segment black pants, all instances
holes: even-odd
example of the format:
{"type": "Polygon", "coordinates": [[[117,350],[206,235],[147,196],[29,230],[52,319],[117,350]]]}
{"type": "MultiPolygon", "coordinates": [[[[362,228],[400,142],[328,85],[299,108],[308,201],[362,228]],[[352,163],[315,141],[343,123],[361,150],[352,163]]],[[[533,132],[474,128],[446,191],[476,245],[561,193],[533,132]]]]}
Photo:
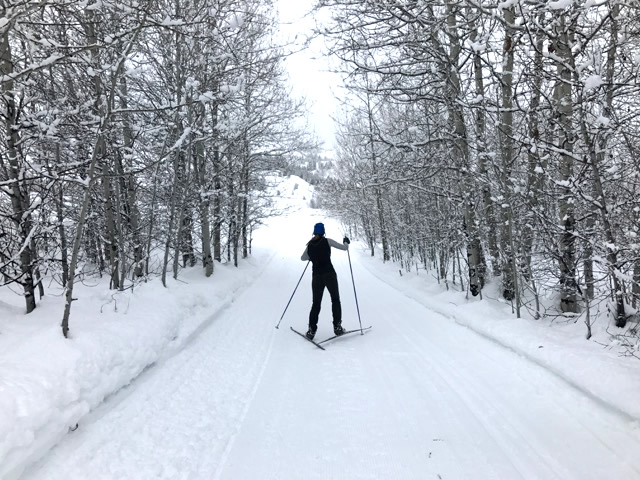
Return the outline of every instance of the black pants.
{"type": "Polygon", "coordinates": [[[317,328],[319,313],[321,309],[321,304],[325,287],[329,292],[332,303],[332,307],[333,323],[334,327],[341,325],[341,305],[340,301],[337,277],[335,271],[319,274],[313,274],[312,279],[312,289],[313,301],[309,317],[309,328],[314,332],[317,328]]]}

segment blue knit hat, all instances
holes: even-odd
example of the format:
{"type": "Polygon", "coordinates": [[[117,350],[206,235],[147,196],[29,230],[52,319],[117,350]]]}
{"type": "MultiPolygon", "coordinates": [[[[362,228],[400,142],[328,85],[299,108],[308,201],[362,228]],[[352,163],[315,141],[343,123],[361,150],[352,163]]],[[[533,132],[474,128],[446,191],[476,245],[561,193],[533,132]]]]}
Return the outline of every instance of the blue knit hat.
{"type": "Polygon", "coordinates": [[[314,227],[313,235],[323,235],[325,234],[325,230],[324,225],[323,223],[316,223],[314,227]]]}

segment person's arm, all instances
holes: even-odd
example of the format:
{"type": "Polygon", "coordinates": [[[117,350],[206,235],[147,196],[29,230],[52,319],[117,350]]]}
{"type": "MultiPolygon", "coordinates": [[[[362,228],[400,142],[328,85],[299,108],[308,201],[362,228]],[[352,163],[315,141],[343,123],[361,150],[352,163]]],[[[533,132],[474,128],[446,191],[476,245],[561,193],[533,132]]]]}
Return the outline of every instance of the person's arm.
{"type": "Polygon", "coordinates": [[[301,257],[302,262],[303,261],[307,261],[310,260],[308,253],[308,247],[306,247],[301,257]]]}
{"type": "Polygon", "coordinates": [[[330,238],[327,238],[327,240],[330,246],[340,250],[347,250],[348,248],[348,244],[343,244],[339,243],[334,240],[330,238]]]}

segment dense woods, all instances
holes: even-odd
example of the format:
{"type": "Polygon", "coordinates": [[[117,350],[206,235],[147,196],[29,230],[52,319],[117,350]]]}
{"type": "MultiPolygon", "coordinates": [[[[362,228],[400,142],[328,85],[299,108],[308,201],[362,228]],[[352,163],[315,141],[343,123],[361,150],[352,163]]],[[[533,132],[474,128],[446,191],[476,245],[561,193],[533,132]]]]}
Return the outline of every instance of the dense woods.
{"type": "Polygon", "coordinates": [[[166,286],[167,276],[177,277],[182,266],[201,264],[207,277],[213,273],[216,260],[236,263],[250,252],[252,228],[266,215],[262,172],[269,171],[274,160],[305,144],[305,135],[292,125],[303,110],[289,96],[282,69],[283,49],[274,38],[278,26],[271,0],[124,0],[16,2],[2,1],[0,63],[2,106],[0,160],[0,282],[24,295],[27,313],[33,311],[45,289],[44,276],[67,288],[62,330],[67,336],[75,282],[87,276],[107,275],[110,279],[110,288],[122,290],[152,275],[159,275],[166,286]]]}
{"type": "MultiPolygon", "coordinates": [[[[639,6],[632,2],[506,1],[495,5],[470,2],[317,0],[316,11],[329,13],[331,22],[319,25],[331,54],[339,57],[346,82],[334,174],[321,182],[322,204],[359,232],[373,254],[399,262],[405,270],[429,269],[442,281],[481,296],[486,283],[493,282],[518,316],[525,307],[537,317],[545,314],[584,315],[588,325],[591,310],[608,311],[617,327],[624,327],[640,306],[640,141],[638,134],[640,47],[639,6]],[[555,295],[554,309],[540,299],[555,295]]],[[[75,282],[87,276],[107,275],[112,289],[123,290],[153,275],[177,278],[181,268],[200,264],[209,277],[217,261],[236,262],[250,253],[252,228],[265,216],[264,175],[287,154],[310,146],[308,139],[296,126],[303,107],[289,96],[282,65],[285,52],[275,37],[279,26],[272,0],[52,1],[41,2],[2,1],[0,64],[2,104],[0,162],[0,282],[24,296],[27,313],[34,310],[49,278],[65,288],[66,305],[61,328],[67,335],[75,282]]]]}
{"type": "Polygon", "coordinates": [[[590,309],[608,310],[616,326],[623,328],[640,303],[640,153],[639,125],[640,7],[634,2],[511,1],[498,3],[410,1],[360,2],[341,0],[319,0],[316,8],[331,12],[332,25],[322,28],[347,77],[350,97],[339,136],[338,179],[327,185],[325,203],[365,237],[373,255],[380,246],[382,258],[400,261],[405,269],[432,268],[440,280],[459,282],[474,295],[481,295],[486,281],[499,282],[501,295],[513,304],[516,314],[526,307],[537,317],[546,313],[585,314],[588,327],[590,309]],[[555,308],[545,311],[541,295],[555,295],[555,308]]]}

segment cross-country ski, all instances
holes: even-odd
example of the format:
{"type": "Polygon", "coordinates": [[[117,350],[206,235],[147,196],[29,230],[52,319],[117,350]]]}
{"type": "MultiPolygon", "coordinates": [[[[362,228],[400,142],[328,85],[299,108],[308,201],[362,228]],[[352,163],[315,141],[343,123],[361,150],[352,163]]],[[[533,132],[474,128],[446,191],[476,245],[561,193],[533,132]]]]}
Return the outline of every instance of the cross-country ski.
{"type": "Polygon", "coordinates": [[[372,327],[371,326],[360,329],[346,330],[340,335],[334,335],[319,342],[317,343],[321,345],[336,339],[340,337],[344,337],[344,336],[356,333],[359,333],[364,334],[364,333],[369,331],[372,327]]]}
{"type": "Polygon", "coordinates": [[[292,330],[292,331],[317,347],[322,350],[325,350],[325,348],[321,345],[305,335],[300,332],[296,330],[292,327],[289,328],[292,330]]]}
{"type": "Polygon", "coordinates": [[[366,332],[372,328],[371,326],[362,329],[349,330],[345,331],[340,335],[334,335],[330,337],[320,341],[315,341],[309,338],[304,334],[300,332],[292,327],[289,328],[298,335],[302,337],[319,348],[325,350],[323,344],[331,341],[339,337],[343,337],[343,336],[351,334],[356,333],[366,332]]]}

